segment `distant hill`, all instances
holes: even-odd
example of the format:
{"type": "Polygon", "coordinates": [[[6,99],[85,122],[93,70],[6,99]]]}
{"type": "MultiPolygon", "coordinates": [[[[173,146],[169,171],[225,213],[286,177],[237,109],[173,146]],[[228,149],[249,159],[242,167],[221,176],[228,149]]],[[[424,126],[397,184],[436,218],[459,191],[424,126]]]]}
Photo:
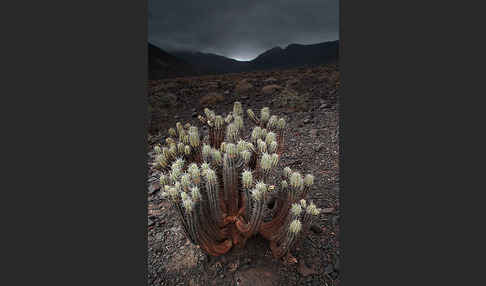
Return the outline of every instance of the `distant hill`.
{"type": "Polygon", "coordinates": [[[318,64],[325,64],[338,61],[339,44],[338,40],[331,42],[327,42],[316,44],[306,45],[292,44],[283,49],[278,46],[263,53],[251,61],[252,69],[256,70],[288,67],[294,67],[318,64]]]}
{"type": "Polygon", "coordinates": [[[174,77],[190,75],[195,73],[194,68],[190,64],[183,60],[176,57],[149,43],[148,44],[148,53],[149,79],[171,78],[174,77]]]}
{"type": "MultiPolygon", "coordinates": [[[[254,59],[250,61],[239,61],[215,54],[198,52],[176,51],[169,54],[157,48],[164,53],[164,56],[158,56],[158,58],[164,58],[164,68],[170,70],[179,75],[210,74],[233,73],[294,67],[318,65],[332,63],[337,63],[339,56],[339,41],[333,41],[309,45],[291,44],[285,48],[275,47],[264,52],[254,59]]],[[[149,46],[149,57],[150,55],[150,45],[149,46]]]]}

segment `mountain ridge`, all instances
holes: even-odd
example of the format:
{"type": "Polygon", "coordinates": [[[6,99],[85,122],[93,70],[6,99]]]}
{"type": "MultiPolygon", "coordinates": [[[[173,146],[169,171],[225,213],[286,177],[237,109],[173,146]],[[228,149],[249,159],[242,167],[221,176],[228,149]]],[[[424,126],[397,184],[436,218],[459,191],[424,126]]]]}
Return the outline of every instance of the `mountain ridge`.
{"type": "Polygon", "coordinates": [[[283,68],[306,66],[318,65],[337,62],[339,57],[339,40],[306,45],[293,43],[284,48],[277,46],[265,51],[252,60],[248,61],[240,61],[220,55],[195,51],[178,51],[166,52],[159,48],[163,52],[170,55],[186,64],[185,71],[187,76],[194,75],[211,74],[234,73],[283,68]],[[190,70],[186,67],[190,65],[190,70]]]}
{"type": "Polygon", "coordinates": [[[148,59],[149,79],[165,78],[169,78],[174,77],[183,76],[194,73],[194,69],[192,65],[183,60],[168,53],[154,45],[148,42],[148,59]]]}

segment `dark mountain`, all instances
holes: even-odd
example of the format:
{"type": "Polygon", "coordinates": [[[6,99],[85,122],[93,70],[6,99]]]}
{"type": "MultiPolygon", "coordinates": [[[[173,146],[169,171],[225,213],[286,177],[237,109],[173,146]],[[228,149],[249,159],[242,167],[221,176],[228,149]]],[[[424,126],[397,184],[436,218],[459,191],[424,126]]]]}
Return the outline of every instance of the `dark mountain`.
{"type": "Polygon", "coordinates": [[[310,65],[323,64],[334,62],[338,60],[339,43],[337,40],[332,42],[327,42],[316,44],[306,45],[292,44],[283,49],[277,47],[263,53],[253,60],[251,61],[252,69],[258,70],[263,69],[268,69],[288,67],[294,67],[310,65]]]}
{"type": "Polygon", "coordinates": [[[149,44],[149,69],[155,68],[164,71],[155,74],[166,77],[200,74],[211,74],[234,73],[281,68],[285,68],[318,65],[337,62],[339,55],[339,41],[333,41],[309,45],[291,44],[284,49],[280,47],[275,47],[266,51],[251,61],[239,61],[215,54],[207,53],[183,51],[172,52],[169,54],[152,45],[149,44]],[[151,58],[151,49],[153,55],[157,55],[151,58]]]}
{"type": "Polygon", "coordinates": [[[149,80],[174,77],[196,74],[195,73],[194,68],[189,64],[185,61],[174,56],[149,43],[148,44],[148,52],[149,80]]]}
{"type": "Polygon", "coordinates": [[[172,52],[172,54],[186,61],[192,65],[198,73],[203,74],[217,74],[224,73],[241,72],[249,69],[249,62],[242,62],[222,56],[214,54],[209,53],[193,52],[184,51],[182,52],[172,52]]]}
{"type": "Polygon", "coordinates": [[[284,50],[280,47],[275,47],[271,49],[266,51],[261,54],[256,58],[251,61],[253,67],[254,65],[257,69],[259,65],[263,65],[265,64],[271,66],[277,65],[282,61],[281,57],[284,50]]]}

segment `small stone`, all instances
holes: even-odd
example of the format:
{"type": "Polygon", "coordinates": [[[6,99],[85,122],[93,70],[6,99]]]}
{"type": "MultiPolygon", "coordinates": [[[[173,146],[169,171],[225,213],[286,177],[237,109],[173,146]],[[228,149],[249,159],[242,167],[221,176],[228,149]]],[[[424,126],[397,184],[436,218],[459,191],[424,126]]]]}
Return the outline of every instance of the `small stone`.
{"type": "Polygon", "coordinates": [[[336,271],[339,271],[340,267],[340,261],[339,256],[336,256],[335,262],[334,263],[334,267],[336,271]]]}
{"type": "Polygon", "coordinates": [[[301,260],[298,265],[297,269],[300,274],[305,277],[314,274],[316,274],[316,272],[313,268],[309,268],[303,260],[301,260]]]}
{"type": "Polygon", "coordinates": [[[322,152],[320,151],[324,148],[323,147],[322,145],[317,145],[319,146],[315,146],[314,149],[315,152],[322,152]]]}
{"type": "Polygon", "coordinates": [[[287,86],[294,86],[298,84],[299,82],[299,80],[297,79],[292,79],[287,82],[287,86]]]}
{"type": "Polygon", "coordinates": [[[231,263],[229,266],[228,271],[231,272],[237,271],[235,270],[238,268],[238,264],[236,263],[231,263]]]}
{"type": "Polygon", "coordinates": [[[333,280],[337,279],[339,275],[339,273],[335,271],[330,274],[330,275],[333,280]]]}
{"type": "Polygon", "coordinates": [[[335,208],[331,207],[327,208],[325,208],[321,209],[321,213],[323,213],[327,214],[331,213],[335,211],[335,208]]]}
{"type": "Polygon", "coordinates": [[[316,224],[312,224],[310,228],[314,233],[318,234],[322,233],[323,230],[316,224]]]}
{"type": "Polygon", "coordinates": [[[303,120],[304,125],[305,124],[310,123],[310,119],[308,118],[307,118],[303,120]]]}
{"type": "Polygon", "coordinates": [[[278,80],[273,77],[270,77],[264,80],[265,83],[273,83],[277,81],[278,80]]]}
{"type": "Polygon", "coordinates": [[[148,226],[152,226],[154,223],[151,219],[148,219],[148,226]]]}
{"type": "Polygon", "coordinates": [[[149,195],[151,195],[155,193],[156,191],[160,190],[160,185],[156,183],[155,184],[151,184],[149,187],[148,191],[149,195]]]}
{"type": "Polygon", "coordinates": [[[253,85],[248,82],[249,81],[245,79],[238,82],[235,88],[235,92],[240,95],[245,93],[249,91],[249,90],[253,88],[253,85]]]}
{"type": "Polygon", "coordinates": [[[332,264],[330,264],[325,268],[324,272],[325,274],[329,274],[333,272],[334,272],[334,268],[332,264]]]}
{"type": "Polygon", "coordinates": [[[223,274],[222,274],[218,277],[223,278],[226,276],[223,274]]]}
{"type": "Polygon", "coordinates": [[[221,255],[220,260],[223,264],[227,262],[226,258],[224,257],[226,256],[222,256],[221,255]]]}
{"type": "Polygon", "coordinates": [[[224,99],[223,95],[220,94],[216,92],[211,92],[206,95],[200,98],[199,103],[204,106],[210,105],[214,105],[215,104],[223,101],[224,99]]]}
{"type": "Polygon", "coordinates": [[[334,216],[332,219],[332,221],[333,225],[337,225],[339,221],[339,216],[334,216]]]}
{"type": "Polygon", "coordinates": [[[266,95],[271,95],[275,93],[276,92],[281,89],[281,87],[277,85],[267,85],[262,88],[261,93],[265,94],[266,95]]]}

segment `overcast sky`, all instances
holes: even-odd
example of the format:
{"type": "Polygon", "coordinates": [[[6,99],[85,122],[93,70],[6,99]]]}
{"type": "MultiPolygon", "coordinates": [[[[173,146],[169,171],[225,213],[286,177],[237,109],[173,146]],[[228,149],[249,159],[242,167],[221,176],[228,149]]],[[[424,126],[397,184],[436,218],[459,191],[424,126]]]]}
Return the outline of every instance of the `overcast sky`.
{"type": "Polygon", "coordinates": [[[277,46],[284,48],[290,43],[307,44],[337,40],[339,36],[339,0],[195,0],[191,1],[183,0],[148,0],[148,26],[149,42],[167,51],[178,50],[190,50],[213,53],[241,60],[251,60],[264,51],[277,46]]]}

